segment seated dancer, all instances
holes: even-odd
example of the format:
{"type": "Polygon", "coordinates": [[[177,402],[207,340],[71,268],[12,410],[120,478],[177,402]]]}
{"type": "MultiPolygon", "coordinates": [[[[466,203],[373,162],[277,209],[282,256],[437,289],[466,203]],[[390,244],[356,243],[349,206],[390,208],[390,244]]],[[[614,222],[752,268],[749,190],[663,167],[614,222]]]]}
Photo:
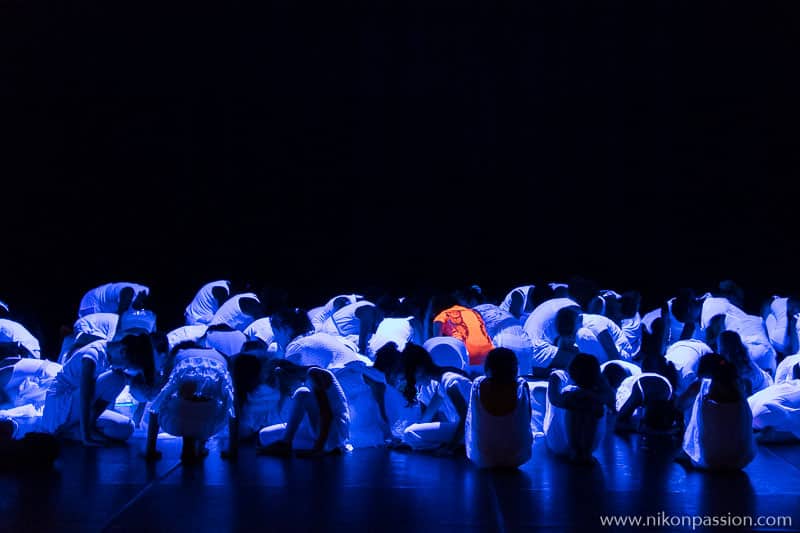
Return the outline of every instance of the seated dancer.
{"type": "Polygon", "coordinates": [[[191,302],[187,306],[184,311],[185,325],[209,324],[219,309],[228,299],[230,295],[230,282],[226,280],[218,280],[203,285],[198,291],[191,302]]]}
{"type": "Polygon", "coordinates": [[[767,372],[756,366],[750,357],[747,349],[741,340],[739,334],[733,331],[722,331],[718,336],[717,344],[718,352],[723,357],[736,368],[745,396],[749,396],[772,385],[773,381],[771,377],[767,372]]]}
{"type": "Polygon", "coordinates": [[[571,359],[577,352],[574,346],[574,339],[580,326],[581,307],[574,301],[568,298],[555,298],[544,302],[534,309],[526,321],[523,327],[533,345],[532,366],[532,373],[536,376],[547,379],[550,368],[565,368],[571,359]],[[572,313],[562,312],[560,321],[556,319],[562,309],[571,309],[572,313]]]}
{"type": "Polygon", "coordinates": [[[233,385],[226,358],[213,348],[207,348],[191,342],[187,342],[173,349],[162,371],[169,378],[150,406],[145,458],[151,461],[160,457],[156,447],[160,426],[167,434],[183,437],[181,458],[188,462],[207,456],[206,441],[225,427],[229,417],[235,416],[233,405],[233,385]]]}
{"type": "Polygon", "coordinates": [[[230,357],[240,352],[247,338],[243,332],[248,326],[261,316],[262,312],[261,302],[254,293],[241,293],[231,297],[221,305],[209,323],[205,333],[207,346],[215,349],[226,357],[230,357]]]}
{"type": "Polygon", "coordinates": [[[743,468],[752,461],[756,453],[752,424],[753,417],[735,367],[720,355],[711,353],[703,356],[698,366],[698,374],[700,385],[683,438],[683,453],[676,459],[686,465],[701,469],[718,470],[735,470],[743,468]]]}
{"type": "Polygon", "coordinates": [[[783,381],[763,389],[749,397],[748,401],[753,417],[753,428],[756,432],[756,438],[757,442],[774,443],[795,443],[800,442],[800,363],[794,363],[791,368],[791,375],[783,381]]]}
{"type": "Polygon", "coordinates": [[[582,313],[581,327],[588,329],[597,339],[603,350],[603,361],[614,360],[618,359],[629,360],[633,358],[633,349],[621,328],[611,319],[601,314],[582,313]]]}
{"type": "Polygon", "coordinates": [[[144,309],[146,300],[149,295],[149,288],[135,283],[124,282],[106,284],[87,291],[81,300],[79,307],[78,318],[94,313],[115,313],[120,315],[131,309],[138,310],[144,309]]]}
{"type": "Polygon", "coordinates": [[[39,340],[32,334],[21,324],[15,321],[5,318],[0,318],[0,358],[5,357],[20,357],[41,358],[41,350],[39,340]]]}
{"type": "Polygon", "coordinates": [[[547,395],[547,405],[544,422],[545,443],[550,451],[577,463],[594,463],[593,451],[598,447],[605,434],[605,415],[607,410],[613,411],[615,406],[614,392],[602,374],[596,357],[580,352],[572,358],[567,371],[554,369],[549,379],[547,395]]]}
{"type": "Polygon", "coordinates": [[[290,455],[293,449],[297,449],[297,457],[310,457],[342,452],[349,449],[349,429],[350,423],[347,399],[338,381],[332,372],[316,366],[308,367],[299,366],[287,361],[276,361],[279,365],[273,374],[278,373],[284,392],[293,389],[284,422],[262,428],[258,434],[259,447],[258,452],[265,455],[290,455]]]}
{"type": "Polygon", "coordinates": [[[149,334],[156,321],[152,313],[144,311],[123,314],[115,338],[110,341],[98,340],[78,349],[57,375],[47,392],[42,421],[43,430],[63,437],[82,440],[84,444],[95,446],[128,439],[134,431],[134,424],[130,419],[116,412],[106,409],[134,377],[141,374],[146,384],[153,384],[156,380],[153,342],[149,334]]]}
{"type": "Polygon", "coordinates": [[[443,454],[452,453],[464,445],[464,428],[470,392],[471,381],[462,369],[451,367],[443,367],[436,365],[428,352],[423,347],[409,342],[402,353],[403,374],[393,385],[402,391],[409,405],[419,402],[425,404],[419,422],[406,426],[401,441],[415,450],[428,450],[443,454]],[[426,394],[419,394],[418,385],[427,385],[432,381],[436,383],[426,394]]]}
{"type": "Polygon", "coordinates": [[[115,313],[91,313],[80,318],[74,323],[72,333],[63,339],[62,346],[58,362],[63,365],[75,351],[79,348],[97,340],[109,340],[114,337],[118,323],[119,315],[115,313]]]}
{"type": "Polygon", "coordinates": [[[479,467],[517,467],[528,461],[532,454],[531,410],[530,393],[525,379],[518,376],[518,367],[515,353],[507,348],[494,348],[487,356],[485,363],[484,376],[480,376],[473,381],[465,426],[465,445],[467,458],[479,467]]]}
{"type": "Polygon", "coordinates": [[[763,314],[764,323],[771,343],[776,351],[786,356],[796,354],[800,349],[798,342],[798,315],[800,311],[800,298],[794,297],[785,297],[773,296],[767,304],[763,314]]]}
{"type": "Polygon", "coordinates": [[[712,348],[719,349],[713,345],[720,331],[729,330],[738,333],[748,352],[750,357],[757,366],[771,374],[775,372],[777,364],[777,354],[767,334],[762,317],[748,314],[724,297],[708,297],[703,302],[701,317],[701,328],[703,329],[706,341],[712,348]]]}

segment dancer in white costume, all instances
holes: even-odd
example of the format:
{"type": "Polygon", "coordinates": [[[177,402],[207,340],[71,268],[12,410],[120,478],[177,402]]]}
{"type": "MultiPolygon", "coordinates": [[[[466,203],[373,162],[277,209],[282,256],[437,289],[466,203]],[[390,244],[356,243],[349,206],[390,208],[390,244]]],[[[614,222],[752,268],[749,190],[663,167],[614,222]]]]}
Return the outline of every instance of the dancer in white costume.
{"type": "Polygon", "coordinates": [[[797,353],[800,348],[798,344],[798,315],[800,311],[800,300],[794,297],[785,297],[773,296],[766,307],[763,314],[764,322],[770,341],[777,352],[786,355],[797,353]]]}
{"type": "Polygon", "coordinates": [[[206,332],[206,344],[229,358],[239,352],[247,338],[243,330],[261,316],[262,312],[261,302],[254,293],[242,293],[233,296],[223,303],[209,323],[206,332]]]}
{"type": "Polygon", "coordinates": [[[208,454],[205,445],[208,438],[222,430],[230,417],[235,416],[233,401],[233,384],[225,357],[212,348],[193,347],[179,348],[172,355],[172,359],[164,370],[169,378],[150,406],[145,457],[153,460],[160,456],[156,447],[159,426],[169,434],[183,437],[182,459],[190,461],[199,459],[208,454]]]}
{"type": "Polygon", "coordinates": [[[421,346],[409,342],[402,353],[404,372],[404,382],[399,383],[407,400],[412,404],[417,402],[418,391],[417,384],[427,384],[432,380],[436,381],[435,391],[425,407],[420,421],[407,427],[403,434],[403,442],[415,450],[434,450],[442,454],[453,453],[464,444],[464,427],[472,382],[460,369],[440,367],[434,363],[429,353],[421,346]],[[441,421],[433,421],[437,415],[441,421]]]}
{"type": "Polygon", "coordinates": [[[718,470],[734,470],[744,468],[754,459],[756,452],[755,442],[752,427],[753,416],[746,398],[741,389],[735,367],[718,354],[707,354],[702,357],[698,367],[698,374],[700,385],[683,438],[683,455],[677,459],[685,464],[701,469],[718,470]]]}
{"type": "Polygon", "coordinates": [[[788,379],[759,391],[748,398],[748,403],[753,414],[753,429],[757,431],[757,441],[762,442],[800,442],[800,363],[795,363],[791,368],[791,373],[788,379]]]}
{"type": "Polygon", "coordinates": [[[119,319],[119,315],[115,313],[91,313],[80,318],[74,323],[72,334],[64,338],[58,362],[63,365],[72,354],[77,349],[96,340],[109,340],[113,338],[116,332],[119,319]]]}
{"type": "Polygon", "coordinates": [[[201,287],[184,311],[184,316],[186,321],[186,325],[209,324],[219,309],[230,296],[230,282],[226,280],[220,280],[208,283],[201,287]]]}
{"type": "MultiPolygon", "coordinates": [[[[299,367],[305,379],[305,386],[300,386],[292,392],[285,422],[262,428],[258,433],[259,453],[267,455],[290,455],[295,448],[299,457],[310,457],[345,451],[349,449],[349,411],[346,397],[334,374],[330,371],[317,367],[299,367]]],[[[293,365],[284,361],[283,365],[293,365]]],[[[297,378],[296,383],[302,382],[297,378]]]]}
{"type": "Polygon", "coordinates": [[[69,438],[82,440],[86,445],[98,445],[114,440],[126,440],[133,434],[134,424],[128,417],[106,409],[116,398],[133,376],[141,373],[147,382],[155,382],[155,365],[152,341],[146,330],[124,330],[117,333],[117,338],[111,341],[98,340],[78,350],[61,369],[47,393],[43,415],[42,426],[44,431],[69,438]]]}
{"type": "Polygon", "coordinates": [[[485,363],[484,376],[480,376],[473,381],[465,426],[465,445],[467,457],[478,467],[518,467],[531,459],[533,439],[531,428],[531,410],[530,393],[526,381],[518,375],[516,356],[512,350],[505,348],[494,348],[487,356],[485,363]]]}
{"type": "Polygon", "coordinates": [[[557,345],[560,336],[556,324],[556,317],[561,309],[574,309],[576,327],[575,332],[580,326],[580,306],[573,300],[566,298],[558,298],[545,301],[536,308],[527,319],[523,327],[533,346],[532,363],[534,375],[538,369],[546,369],[543,373],[539,372],[542,378],[548,376],[547,368],[564,368],[574,354],[574,350],[568,348],[564,342],[561,346],[557,345]]]}
{"type": "Polygon", "coordinates": [[[131,309],[143,309],[146,299],[149,295],[150,289],[144,285],[128,282],[118,282],[103,285],[87,291],[81,300],[79,307],[78,318],[94,313],[115,313],[120,315],[131,309]]]}
{"type": "Polygon", "coordinates": [[[718,353],[724,357],[727,361],[736,367],[738,376],[742,383],[743,391],[746,397],[766,388],[773,384],[773,380],[769,374],[757,366],[751,359],[745,346],[742,342],[739,334],[733,331],[724,331],[719,334],[717,342],[718,353]]]}
{"type": "Polygon", "coordinates": [[[604,437],[606,423],[605,418],[607,410],[614,411],[615,401],[615,393],[602,374],[597,359],[590,354],[578,353],[570,362],[568,370],[554,370],[549,378],[544,428],[546,445],[553,453],[578,463],[595,463],[592,454],[604,437]]]}
{"type": "Polygon", "coordinates": [[[0,367],[0,419],[7,418],[12,419],[17,423],[13,438],[20,439],[27,433],[41,431],[41,419],[47,392],[62,366],[54,362],[30,358],[8,358],[1,362],[4,366],[0,367]]]}
{"type": "Polygon", "coordinates": [[[308,317],[315,331],[321,331],[323,326],[328,318],[332,316],[334,312],[348,305],[356,302],[364,297],[357,294],[348,294],[346,295],[337,295],[330,299],[325,305],[314,308],[308,311],[308,317]]]}
{"type": "Polygon", "coordinates": [[[737,332],[746,347],[751,359],[760,368],[774,374],[777,364],[777,354],[768,336],[762,317],[748,314],[724,297],[709,297],[704,300],[701,317],[701,326],[705,333],[706,342],[711,345],[714,341],[720,330],[728,330],[737,332]]]}
{"type": "Polygon", "coordinates": [[[0,318],[0,357],[11,356],[19,356],[37,358],[41,358],[41,347],[38,339],[33,335],[21,324],[10,319],[0,318]]]}

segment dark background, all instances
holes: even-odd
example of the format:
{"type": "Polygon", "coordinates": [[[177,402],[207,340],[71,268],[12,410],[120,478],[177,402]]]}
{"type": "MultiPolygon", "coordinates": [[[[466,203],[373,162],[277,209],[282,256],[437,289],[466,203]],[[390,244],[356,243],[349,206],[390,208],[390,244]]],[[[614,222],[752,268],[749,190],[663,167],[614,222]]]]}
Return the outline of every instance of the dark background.
{"type": "Polygon", "coordinates": [[[316,305],[338,291],[378,284],[399,290],[478,283],[500,295],[517,284],[561,280],[578,273],[618,290],[640,288],[651,308],[681,285],[706,290],[727,277],[740,283],[755,303],[763,295],[797,291],[795,182],[798,168],[798,17],[790,2],[739,6],[728,3],[619,2],[591,5],[555,2],[330,4],[276,1],[247,8],[237,5],[1,1],[0,17],[0,109],[3,243],[0,247],[0,296],[33,331],[52,338],[59,324],[72,324],[82,292],[108,281],[134,280],[149,285],[163,326],[177,325],[184,307],[200,284],[217,278],[285,287],[298,305],[316,305]]]}

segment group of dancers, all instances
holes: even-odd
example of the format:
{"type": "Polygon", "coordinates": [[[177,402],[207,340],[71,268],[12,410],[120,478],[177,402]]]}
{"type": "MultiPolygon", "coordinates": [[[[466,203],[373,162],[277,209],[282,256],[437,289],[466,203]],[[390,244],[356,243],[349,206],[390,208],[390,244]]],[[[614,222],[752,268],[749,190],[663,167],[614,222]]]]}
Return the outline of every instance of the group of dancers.
{"type": "Polygon", "coordinates": [[[255,439],[257,454],[311,457],[376,446],[446,455],[463,454],[478,467],[517,467],[530,460],[534,438],[543,438],[551,453],[577,463],[595,463],[593,454],[610,432],[637,432],[681,442],[676,460],[699,469],[741,469],[754,460],[758,442],[800,442],[800,359],[797,324],[800,300],[792,296],[773,296],[756,315],[745,312],[741,288],[726,280],[711,294],[682,289],[656,309],[640,312],[640,294],[599,289],[582,281],[514,287],[502,301],[490,301],[477,285],[428,298],[349,294],[336,295],[311,310],[265,301],[252,291],[232,294],[230,281],[220,280],[202,286],[184,310],[185,324],[169,332],[160,331],[148,302],[150,288],[136,283],[110,283],[91,290],[81,299],[72,331],[64,337],[59,354],[43,354],[38,341],[0,301],[0,433],[6,457],[43,442],[71,439],[92,447],[124,442],[146,425],[144,458],[157,460],[160,433],[182,437],[182,460],[199,461],[207,454],[207,439],[227,432],[223,456],[235,458],[241,441],[255,439]]]}

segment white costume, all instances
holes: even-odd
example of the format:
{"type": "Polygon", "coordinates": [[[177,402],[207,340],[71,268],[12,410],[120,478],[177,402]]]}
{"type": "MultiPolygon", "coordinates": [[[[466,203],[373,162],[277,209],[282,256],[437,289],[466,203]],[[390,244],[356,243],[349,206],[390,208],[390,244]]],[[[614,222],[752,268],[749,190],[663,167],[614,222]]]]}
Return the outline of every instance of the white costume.
{"type": "MultiPolygon", "coordinates": [[[[95,362],[94,377],[96,381],[95,398],[113,403],[128,381],[124,375],[112,370],[107,352],[108,341],[98,340],[79,349],[64,365],[51,384],[46,396],[42,422],[42,431],[61,434],[74,438],[79,438],[79,424],[81,415],[80,394],[82,367],[84,359],[95,362]]],[[[95,420],[95,429],[108,437],[124,441],[131,436],[134,429],[133,422],[127,417],[107,409],[95,420]]]]}
{"type": "Polygon", "coordinates": [[[639,353],[641,349],[643,325],[640,314],[637,312],[633,317],[622,319],[620,327],[621,327],[622,331],[632,348],[631,356],[635,358],[639,353]]]}
{"type": "Polygon", "coordinates": [[[323,332],[319,332],[295,338],[287,346],[285,352],[285,359],[302,366],[318,366],[322,368],[332,368],[341,367],[354,360],[362,360],[366,365],[370,363],[369,359],[358,354],[356,347],[343,338],[323,332]]]}
{"type": "Polygon", "coordinates": [[[167,333],[167,339],[170,352],[171,351],[180,344],[186,342],[195,342],[202,345],[205,341],[203,339],[206,333],[207,326],[198,323],[197,325],[183,326],[177,328],[167,333]]]}
{"type": "Polygon", "coordinates": [[[145,286],[134,283],[124,282],[110,283],[89,290],[82,298],[79,307],[78,317],[82,317],[89,314],[96,313],[115,313],[119,312],[120,296],[122,290],[129,287],[133,290],[133,295],[132,302],[140,294],[149,295],[149,288],[145,286]]]}
{"type": "Polygon", "coordinates": [[[213,295],[213,289],[216,287],[222,287],[229,295],[230,289],[230,282],[226,280],[220,280],[208,283],[201,287],[185,310],[184,315],[186,321],[186,325],[209,324],[218,310],[221,304],[213,295]]]}
{"type": "Polygon", "coordinates": [[[683,450],[689,457],[693,465],[700,468],[715,469],[741,469],[752,461],[756,453],[755,441],[752,429],[753,418],[747,399],[729,403],[718,403],[707,397],[712,380],[705,378],[702,382],[701,389],[696,398],[692,408],[691,417],[685,431],[683,442],[683,450]]]}
{"type": "Polygon", "coordinates": [[[796,354],[785,357],[778,366],[776,370],[774,382],[776,384],[782,383],[782,382],[793,379],[793,370],[795,365],[800,364],[800,354],[796,354]]]}
{"type": "Polygon", "coordinates": [[[477,311],[483,319],[487,333],[491,339],[501,331],[508,327],[521,325],[520,321],[509,312],[493,304],[481,304],[472,308],[477,311]]]}
{"type": "Polygon", "coordinates": [[[704,300],[701,317],[701,326],[704,331],[708,327],[713,317],[720,314],[725,315],[725,329],[738,333],[750,356],[757,366],[769,372],[775,372],[777,355],[768,335],[762,318],[754,315],[749,315],[730,302],[727,298],[715,297],[709,297],[704,300]]]}
{"type": "Polygon", "coordinates": [[[554,344],[558,335],[555,325],[555,319],[559,310],[568,307],[580,307],[576,302],[568,298],[555,298],[546,301],[537,306],[526,320],[523,327],[533,346],[532,367],[547,368],[555,357],[559,348],[554,344]]]}
{"type": "Polygon", "coordinates": [[[748,397],[748,403],[752,412],[754,429],[763,430],[769,429],[775,435],[783,435],[783,440],[800,440],[800,380],[792,379],[766,388],[748,397]]]}
{"type": "Polygon", "coordinates": [[[315,331],[322,331],[323,326],[328,318],[332,316],[334,312],[334,303],[337,299],[342,298],[346,299],[350,305],[364,297],[357,294],[350,294],[348,295],[337,295],[330,299],[325,305],[313,308],[306,313],[315,329],[315,331]]]}
{"type": "Polygon", "coordinates": [[[517,401],[514,410],[503,416],[496,416],[489,413],[482,404],[480,393],[481,383],[485,380],[485,376],[479,376],[472,385],[465,427],[465,445],[467,457],[479,467],[515,467],[523,464],[531,458],[533,439],[531,428],[531,407],[528,385],[523,378],[517,378],[517,401]]]}
{"type": "MultiPolygon", "coordinates": [[[[330,452],[337,449],[342,450],[347,450],[351,447],[349,433],[350,424],[348,402],[341,386],[333,373],[330,374],[332,384],[324,391],[332,412],[332,420],[327,439],[323,446],[324,452],[330,452]]],[[[292,442],[292,446],[299,449],[312,449],[319,435],[320,428],[305,415],[304,415],[292,442]]],[[[284,422],[263,428],[259,432],[259,442],[261,446],[267,446],[283,438],[288,424],[284,422]]],[[[300,387],[292,395],[291,402],[281,412],[288,419],[296,405],[291,405],[302,397],[304,401],[312,395],[311,391],[306,387],[300,387]]]]}
{"type": "Polygon", "coordinates": [[[150,406],[150,410],[159,415],[159,424],[164,431],[172,435],[190,437],[204,441],[224,428],[229,418],[234,416],[233,383],[224,357],[214,349],[204,348],[190,348],[177,353],[174,365],[167,382],[150,406]]]}
{"type": "Polygon", "coordinates": [[[675,393],[678,396],[682,395],[697,378],[697,371],[699,363],[701,357],[712,352],[711,348],[703,342],[698,340],[685,340],[678,341],[669,347],[665,355],[665,359],[673,363],[678,373],[678,381],[675,393]]]}
{"type": "Polygon", "coordinates": [[[395,317],[384,318],[379,324],[376,331],[370,338],[368,342],[368,356],[374,359],[376,352],[387,343],[394,342],[397,346],[398,350],[402,351],[407,343],[414,339],[414,332],[411,321],[414,317],[397,318],[395,317]]]}
{"type": "Polygon", "coordinates": [[[99,339],[106,340],[111,340],[115,335],[119,319],[119,315],[115,313],[91,313],[80,318],[74,323],[72,335],[64,338],[58,362],[63,365],[77,343],[79,345],[84,345],[99,339]]]}
{"type": "Polygon", "coordinates": [[[415,423],[408,426],[403,433],[403,441],[416,450],[427,450],[434,449],[449,442],[454,438],[460,423],[458,411],[450,398],[448,392],[452,391],[461,396],[465,407],[469,406],[469,400],[472,382],[462,375],[451,372],[445,372],[438,383],[435,394],[440,397],[441,401],[439,411],[446,421],[419,423],[415,423]]]}
{"type": "Polygon", "coordinates": [[[622,359],[627,360],[631,360],[633,356],[633,349],[624,333],[620,327],[610,319],[602,315],[586,313],[582,314],[582,327],[591,331],[598,338],[602,332],[608,332],[622,359]]]}
{"type": "MultiPolygon", "coordinates": [[[[765,326],[767,330],[768,336],[775,350],[782,353],[786,352],[785,338],[788,319],[787,314],[787,308],[788,298],[773,296],[773,300],[770,304],[770,310],[765,319],[765,326]]],[[[796,330],[800,336],[800,320],[796,325],[796,330]]]]}
{"type": "Polygon", "coordinates": [[[27,350],[34,358],[41,358],[41,351],[40,344],[37,338],[32,335],[22,324],[8,319],[0,319],[0,343],[7,343],[21,346],[27,350]]]}
{"type": "Polygon", "coordinates": [[[533,344],[521,325],[514,325],[501,330],[492,338],[492,342],[495,347],[503,347],[512,350],[515,354],[518,361],[518,373],[523,376],[531,374],[532,370],[533,344]]]}
{"type": "MultiPolygon", "coordinates": [[[[573,414],[567,409],[553,405],[551,401],[551,391],[548,389],[543,427],[547,448],[557,455],[570,456],[577,444],[572,442],[570,423],[579,423],[586,426],[581,433],[592,435],[591,443],[583,443],[592,451],[596,449],[605,436],[606,420],[605,407],[602,407],[603,413],[601,417],[594,417],[592,413],[588,412],[580,418],[580,422],[571,422],[570,419],[573,414]]],[[[579,393],[580,389],[571,381],[567,373],[562,370],[554,370],[560,381],[558,394],[565,395],[579,393]]]]}

